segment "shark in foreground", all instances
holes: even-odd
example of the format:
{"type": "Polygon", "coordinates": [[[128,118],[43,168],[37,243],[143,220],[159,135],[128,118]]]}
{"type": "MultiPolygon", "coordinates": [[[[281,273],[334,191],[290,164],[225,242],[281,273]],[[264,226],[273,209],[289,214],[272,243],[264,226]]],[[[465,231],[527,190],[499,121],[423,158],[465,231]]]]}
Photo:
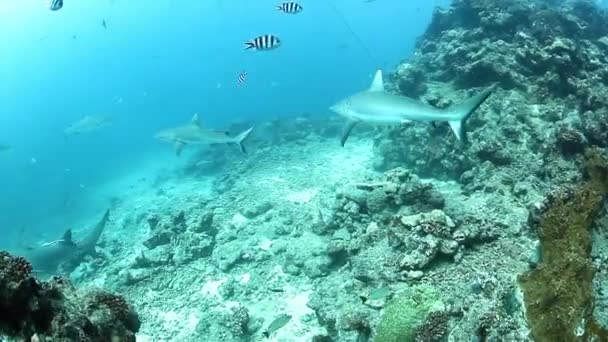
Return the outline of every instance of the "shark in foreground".
{"type": "Polygon", "coordinates": [[[464,125],[469,116],[490,96],[495,86],[490,87],[479,94],[463,102],[444,109],[439,109],[407,97],[387,93],[384,89],[383,79],[381,70],[377,70],[370,89],[357,93],[342,100],[330,107],[330,109],[348,120],[344,128],[341,141],[343,147],[353,128],[359,123],[365,123],[375,125],[398,125],[409,122],[416,121],[439,122],[448,122],[457,139],[466,141],[464,125]]]}
{"type": "Polygon", "coordinates": [[[79,120],[73,123],[63,131],[66,136],[88,133],[95,131],[102,128],[111,122],[111,120],[109,117],[101,115],[87,115],[79,120]]]}
{"type": "Polygon", "coordinates": [[[27,248],[27,251],[23,255],[32,265],[34,272],[45,274],[55,274],[58,270],[59,266],[65,263],[78,264],[83,260],[86,255],[94,255],[96,246],[109,218],[110,211],[107,210],[95,228],[86,235],[82,240],[75,242],[72,238],[71,230],[67,230],[61,239],[45,243],[39,246],[27,248]]]}
{"type": "Polygon", "coordinates": [[[248,137],[253,129],[253,127],[233,137],[229,135],[228,131],[222,130],[206,129],[201,127],[198,114],[194,114],[189,124],[164,130],[158,133],[155,137],[160,140],[172,143],[174,145],[176,153],[179,157],[184,146],[188,144],[208,145],[215,144],[234,144],[238,145],[242,152],[246,153],[244,142],[248,137]]]}

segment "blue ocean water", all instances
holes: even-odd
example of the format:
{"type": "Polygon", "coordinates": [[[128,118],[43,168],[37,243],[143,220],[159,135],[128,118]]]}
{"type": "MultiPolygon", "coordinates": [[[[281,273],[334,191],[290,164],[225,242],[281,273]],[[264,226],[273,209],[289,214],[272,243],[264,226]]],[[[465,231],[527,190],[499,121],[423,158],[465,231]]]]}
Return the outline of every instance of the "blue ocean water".
{"type": "Polygon", "coordinates": [[[175,158],[169,147],[153,138],[154,133],[163,128],[187,122],[193,112],[199,112],[204,126],[221,128],[236,120],[257,122],[279,117],[293,117],[301,114],[330,115],[327,107],[337,99],[367,85],[374,69],[392,67],[412,53],[416,37],[422,33],[431,18],[433,7],[450,1],[421,1],[379,0],[371,2],[345,0],[300,2],[306,10],[296,16],[282,14],[275,10],[276,1],[160,0],[143,2],[122,0],[66,1],[64,8],[55,12],[49,11],[42,0],[1,1],[0,6],[0,143],[11,145],[12,150],[0,156],[0,230],[0,247],[14,244],[18,231],[24,228],[30,233],[58,234],[79,218],[96,216],[108,199],[90,200],[96,188],[143,165],[141,161],[153,159],[169,163],[175,158]],[[87,114],[111,115],[113,121],[107,128],[91,134],[65,139],[62,132],[70,124],[87,114]],[[244,51],[242,42],[267,32],[281,36],[282,48],[268,52],[244,51]],[[247,85],[238,88],[235,81],[241,71],[248,71],[247,85]],[[340,12],[358,37],[354,37],[332,5],[340,12]]]}

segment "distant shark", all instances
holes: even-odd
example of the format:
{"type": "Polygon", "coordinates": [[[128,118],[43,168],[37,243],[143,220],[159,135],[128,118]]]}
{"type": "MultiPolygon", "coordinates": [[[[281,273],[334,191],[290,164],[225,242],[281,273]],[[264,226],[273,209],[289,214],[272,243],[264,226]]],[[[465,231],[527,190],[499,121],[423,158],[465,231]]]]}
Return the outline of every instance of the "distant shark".
{"type": "Polygon", "coordinates": [[[95,131],[102,128],[111,122],[111,120],[109,117],[100,115],[87,115],[79,120],[73,123],[63,131],[66,136],[88,133],[95,131]]]}
{"type": "Polygon", "coordinates": [[[12,147],[8,145],[4,145],[0,144],[0,152],[2,152],[10,150],[12,147]]]}
{"type": "Polygon", "coordinates": [[[373,125],[398,125],[409,122],[416,121],[439,122],[448,122],[457,139],[466,141],[464,125],[469,116],[490,96],[495,86],[490,87],[477,95],[460,104],[454,105],[446,109],[439,109],[407,97],[387,93],[384,89],[382,71],[378,70],[369,89],[354,94],[334,104],[330,109],[348,120],[344,128],[341,141],[343,147],[353,128],[359,123],[365,123],[373,125]]]}
{"type": "Polygon", "coordinates": [[[201,127],[198,114],[194,114],[190,122],[185,125],[167,129],[160,132],[155,136],[156,138],[173,144],[177,155],[180,155],[184,146],[188,144],[210,145],[211,144],[234,144],[238,145],[242,152],[246,153],[244,142],[248,137],[253,129],[253,127],[233,137],[229,135],[228,131],[222,130],[206,129],[201,127]]]}
{"type": "Polygon", "coordinates": [[[86,255],[94,255],[96,246],[109,218],[110,211],[108,209],[102,218],[93,230],[79,242],[73,242],[71,229],[66,231],[61,239],[45,243],[39,246],[28,248],[24,256],[32,265],[34,272],[46,274],[52,274],[56,273],[60,265],[67,263],[78,264],[83,260],[86,255]]]}

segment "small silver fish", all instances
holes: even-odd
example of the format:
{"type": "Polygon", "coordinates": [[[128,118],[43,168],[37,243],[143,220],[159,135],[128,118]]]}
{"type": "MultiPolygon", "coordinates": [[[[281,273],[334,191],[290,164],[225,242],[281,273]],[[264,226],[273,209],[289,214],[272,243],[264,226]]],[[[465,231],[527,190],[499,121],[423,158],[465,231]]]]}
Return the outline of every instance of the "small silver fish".
{"type": "Polygon", "coordinates": [[[383,299],[387,297],[391,294],[391,291],[389,287],[381,287],[370,291],[368,296],[360,296],[360,297],[363,302],[364,303],[370,300],[373,301],[379,300],[383,299]]]}
{"type": "Polygon", "coordinates": [[[263,332],[263,335],[267,338],[269,338],[271,334],[283,327],[291,320],[292,316],[287,314],[281,314],[281,315],[271,322],[267,329],[263,332]]]}

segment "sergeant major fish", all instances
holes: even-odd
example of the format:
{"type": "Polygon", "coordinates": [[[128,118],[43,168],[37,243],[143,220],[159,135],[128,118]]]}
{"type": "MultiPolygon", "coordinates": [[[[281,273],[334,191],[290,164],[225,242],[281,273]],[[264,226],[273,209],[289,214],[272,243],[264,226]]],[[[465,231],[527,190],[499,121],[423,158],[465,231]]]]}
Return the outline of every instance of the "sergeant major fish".
{"type": "Polygon", "coordinates": [[[251,40],[244,43],[246,46],[245,50],[254,49],[259,51],[270,50],[278,48],[282,44],[279,38],[273,35],[266,34],[255,38],[251,40]]]}
{"type": "Polygon", "coordinates": [[[295,2],[285,2],[277,6],[277,10],[288,14],[296,14],[302,11],[303,7],[299,4],[295,2]]]}
{"type": "Polygon", "coordinates": [[[47,5],[50,10],[55,11],[60,10],[63,6],[63,0],[48,0],[47,5]]]}

